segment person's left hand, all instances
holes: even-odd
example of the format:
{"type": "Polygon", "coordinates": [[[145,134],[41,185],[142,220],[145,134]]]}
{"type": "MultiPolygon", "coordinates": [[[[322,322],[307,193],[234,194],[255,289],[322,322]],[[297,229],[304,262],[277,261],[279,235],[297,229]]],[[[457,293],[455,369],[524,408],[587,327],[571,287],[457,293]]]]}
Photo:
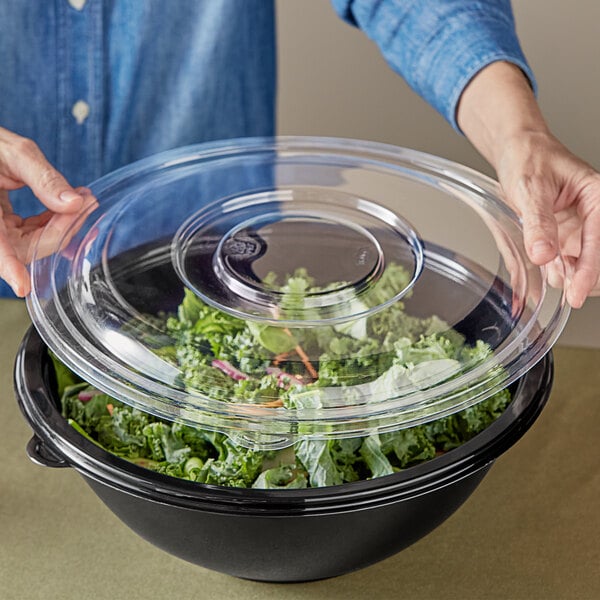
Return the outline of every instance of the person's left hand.
{"type": "Polygon", "coordinates": [[[536,265],[547,265],[549,283],[555,287],[565,287],[567,300],[572,307],[580,308],[588,295],[600,295],[600,174],[582,160],[574,155],[548,132],[523,133],[506,143],[495,168],[507,202],[522,217],[525,246],[529,257],[536,265]],[[572,278],[565,283],[561,259],[570,263],[572,278]]]}
{"type": "Polygon", "coordinates": [[[464,89],[457,108],[457,121],[462,131],[494,168],[503,191],[505,200],[522,218],[525,246],[528,256],[535,265],[547,265],[548,280],[551,285],[565,288],[567,302],[574,308],[581,308],[587,296],[600,294],[600,174],[570,151],[552,135],[538,105],[529,82],[519,67],[504,61],[495,61],[479,71],[464,89]]]}

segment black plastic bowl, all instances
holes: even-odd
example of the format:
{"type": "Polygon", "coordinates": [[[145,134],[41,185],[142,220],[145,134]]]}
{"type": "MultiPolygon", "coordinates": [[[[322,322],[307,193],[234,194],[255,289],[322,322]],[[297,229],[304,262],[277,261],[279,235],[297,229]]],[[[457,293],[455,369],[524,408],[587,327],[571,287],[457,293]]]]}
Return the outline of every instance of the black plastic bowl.
{"type": "Polygon", "coordinates": [[[119,518],[145,539],[168,552],[198,565],[244,578],[275,582],[296,582],[327,578],[350,572],[389,557],[418,540],[443,522],[469,497],[496,459],[517,441],[534,422],[548,398],[552,383],[553,365],[550,353],[513,386],[513,400],[503,415],[487,429],[462,446],[430,461],[387,477],[318,489],[290,490],[263,490],[228,488],[194,483],[155,473],[109,454],[77,433],[60,414],[53,369],[45,345],[35,330],[31,328],[23,340],[15,365],[16,392],[22,411],[35,433],[26,450],[34,462],[53,467],[74,467],[102,500],[119,518]]]}

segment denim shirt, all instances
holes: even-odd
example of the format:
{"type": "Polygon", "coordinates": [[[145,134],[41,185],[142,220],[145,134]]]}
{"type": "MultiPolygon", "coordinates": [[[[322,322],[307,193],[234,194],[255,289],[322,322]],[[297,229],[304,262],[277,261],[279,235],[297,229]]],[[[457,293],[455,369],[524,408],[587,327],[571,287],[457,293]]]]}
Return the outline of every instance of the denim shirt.
{"type": "Polygon", "coordinates": [[[471,79],[483,68],[493,62],[501,60],[518,65],[528,78],[535,92],[536,88],[535,79],[522,51],[515,30],[515,25],[510,0],[331,0],[338,14],[351,23],[360,27],[378,46],[391,68],[402,76],[413,89],[436,109],[458,131],[456,109],[462,92],[471,79]]]}
{"type": "MultiPolygon", "coordinates": [[[[125,164],[166,149],[211,140],[247,136],[269,136],[275,133],[276,71],[275,10],[271,0],[0,0],[0,126],[35,140],[50,161],[74,186],[87,184],[125,164]]],[[[478,70],[496,60],[507,60],[519,65],[534,83],[517,39],[509,0],[331,0],[340,17],[361,28],[379,47],[392,68],[456,127],[455,108],[463,88],[478,70]]],[[[10,193],[16,211],[23,216],[40,212],[42,207],[27,189],[10,193]]],[[[0,295],[12,295],[7,285],[0,281],[0,295]]]]}

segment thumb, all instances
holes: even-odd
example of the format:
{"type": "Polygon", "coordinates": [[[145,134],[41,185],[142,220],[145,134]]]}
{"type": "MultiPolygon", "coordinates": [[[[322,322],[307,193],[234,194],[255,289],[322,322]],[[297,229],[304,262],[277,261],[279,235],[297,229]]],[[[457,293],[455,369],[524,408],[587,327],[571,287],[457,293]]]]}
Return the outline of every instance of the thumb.
{"type": "Polygon", "coordinates": [[[53,212],[62,213],[77,212],[83,204],[83,198],[47,160],[42,152],[34,142],[25,138],[21,138],[20,142],[11,155],[11,162],[10,169],[14,174],[13,178],[18,179],[30,188],[40,201],[53,212]]]}
{"type": "Polygon", "coordinates": [[[558,227],[553,208],[556,197],[556,193],[552,190],[552,186],[545,184],[543,180],[529,178],[526,184],[518,185],[511,196],[511,201],[520,213],[523,225],[525,247],[530,260],[537,265],[547,264],[557,256],[559,248],[558,235],[558,227]]]}

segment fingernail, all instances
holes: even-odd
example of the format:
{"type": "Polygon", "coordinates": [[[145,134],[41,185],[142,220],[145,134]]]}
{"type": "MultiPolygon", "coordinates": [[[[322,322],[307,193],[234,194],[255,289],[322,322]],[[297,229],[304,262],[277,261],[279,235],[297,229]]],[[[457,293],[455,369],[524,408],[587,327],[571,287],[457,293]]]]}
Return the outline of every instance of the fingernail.
{"type": "Polygon", "coordinates": [[[541,258],[547,255],[548,252],[552,250],[552,246],[548,242],[541,240],[535,242],[532,246],[532,256],[535,258],[541,258]]]}
{"type": "Polygon", "coordinates": [[[584,300],[581,296],[572,290],[571,286],[567,286],[567,300],[572,309],[578,309],[583,306],[584,300]]]}
{"type": "Polygon", "coordinates": [[[71,203],[82,200],[80,194],[70,190],[68,190],[63,192],[59,195],[59,199],[63,202],[67,203],[71,203]]]}

